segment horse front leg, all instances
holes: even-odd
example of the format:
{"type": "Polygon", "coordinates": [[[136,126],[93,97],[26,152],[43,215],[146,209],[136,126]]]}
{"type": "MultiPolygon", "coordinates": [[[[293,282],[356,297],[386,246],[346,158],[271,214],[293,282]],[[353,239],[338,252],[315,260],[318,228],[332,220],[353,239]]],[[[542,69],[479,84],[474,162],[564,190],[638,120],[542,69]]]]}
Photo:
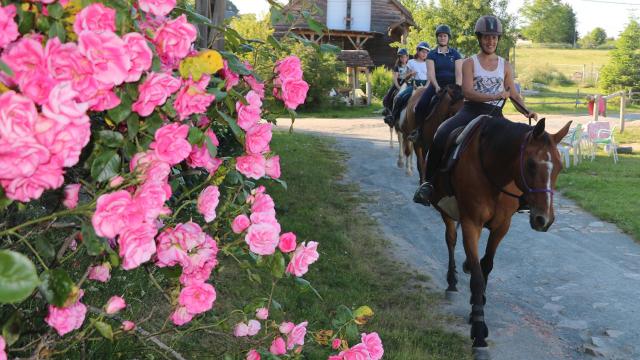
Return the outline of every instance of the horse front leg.
{"type": "Polygon", "coordinates": [[[445,224],[445,237],[447,245],[449,260],[448,264],[447,279],[448,287],[446,290],[446,294],[448,298],[453,296],[452,292],[457,292],[457,275],[455,259],[455,248],[457,239],[456,222],[450,218],[442,213],[441,214],[442,218],[445,224]]]}
{"type": "Polygon", "coordinates": [[[391,149],[392,147],[393,149],[393,137],[394,129],[393,127],[389,127],[390,137],[389,144],[391,149]]]}
{"type": "Polygon", "coordinates": [[[413,143],[406,138],[403,138],[403,141],[406,147],[405,152],[405,171],[407,176],[412,176],[413,174],[413,159],[412,161],[413,153],[413,143]]]}
{"type": "Polygon", "coordinates": [[[402,139],[402,134],[398,131],[396,131],[397,136],[398,140],[398,154],[397,167],[401,169],[402,169],[404,165],[403,161],[404,153],[403,154],[404,149],[404,145],[402,139]]]}
{"type": "Polygon", "coordinates": [[[424,162],[425,156],[424,148],[423,146],[418,144],[414,144],[414,150],[416,158],[417,169],[419,177],[419,185],[421,185],[424,180],[424,172],[425,160],[424,162]]]}
{"type": "Polygon", "coordinates": [[[472,311],[470,316],[471,330],[470,334],[474,348],[486,348],[487,344],[485,339],[488,337],[488,329],[484,320],[485,288],[485,282],[478,254],[478,244],[481,232],[482,225],[462,220],[462,227],[463,239],[466,256],[465,263],[471,274],[470,281],[472,311]]]}
{"type": "Polygon", "coordinates": [[[488,283],[488,278],[493,268],[493,264],[495,255],[498,247],[501,241],[507,233],[510,226],[511,218],[507,217],[505,221],[500,226],[496,228],[491,230],[488,240],[486,248],[485,253],[481,261],[481,266],[485,283],[488,283]]]}

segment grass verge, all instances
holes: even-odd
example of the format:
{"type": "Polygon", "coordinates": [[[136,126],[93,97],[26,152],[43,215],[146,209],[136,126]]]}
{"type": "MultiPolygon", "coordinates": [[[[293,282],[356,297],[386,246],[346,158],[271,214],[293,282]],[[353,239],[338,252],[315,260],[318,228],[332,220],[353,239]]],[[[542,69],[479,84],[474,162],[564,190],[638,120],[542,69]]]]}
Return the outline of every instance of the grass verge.
{"type": "Polygon", "coordinates": [[[347,106],[343,104],[328,106],[324,109],[308,110],[309,111],[302,110],[298,112],[298,118],[358,118],[377,117],[381,117],[380,112],[383,108],[381,100],[373,98],[371,106],[347,106]]]}

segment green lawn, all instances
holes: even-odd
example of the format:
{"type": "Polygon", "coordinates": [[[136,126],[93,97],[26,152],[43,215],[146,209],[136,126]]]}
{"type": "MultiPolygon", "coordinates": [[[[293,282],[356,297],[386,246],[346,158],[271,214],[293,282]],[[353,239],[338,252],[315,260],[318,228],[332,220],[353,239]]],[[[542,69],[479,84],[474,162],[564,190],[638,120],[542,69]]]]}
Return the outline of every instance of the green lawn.
{"type": "Polygon", "coordinates": [[[528,67],[550,64],[555,67],[561,72],[570,77],[577,71],[582,71],[584,65],[586,72],[597,71],[608,62],[610,50],[578,49],[558,49],[540,48],[518,47],[516,49],[515,67],[516,73],[522,71],[528,67]]]}
{"type": "Polygon", "coordinates": [[[382,101],[374,98],[370,106],[347,106],[343,104],[327,106],[321,109],[307,110],[302,110],[298,111],[298,118],[360,118],[381,117],[380,113],[383,107],[382,105],[382,101]]]}

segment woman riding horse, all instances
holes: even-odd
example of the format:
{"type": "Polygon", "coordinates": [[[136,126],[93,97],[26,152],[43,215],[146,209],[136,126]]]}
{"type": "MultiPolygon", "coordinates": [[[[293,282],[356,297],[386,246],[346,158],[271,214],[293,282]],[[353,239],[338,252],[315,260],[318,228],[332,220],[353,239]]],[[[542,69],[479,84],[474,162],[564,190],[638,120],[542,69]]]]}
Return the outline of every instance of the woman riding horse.
{"type": "Polygon", "coordinates": [[[433,96],[442,88],[450,84],[462,85],[462,58],[456,49],[448,47],[451,37],[451,31],[449,25],[441,24],[435,30],[438,47],[428,53],[427,62],[429,85],[426,90],[422,95],[415,109],[415,117],[418,128],[408,137],[412,142],[416,142],[421,136],[422,124],[431,111],[431,104],[433,96]]]}
{"type": "MultiPolygon", "coordinates": [[[[522,104],[523,102],[514,85],[513,72],[510,65],[506,60],[495,53],[500,38],[503,32],[502,25],[498,18],[492,15],[485,15],[478,19],[475,26],[475,32],[481,49],[479,53],[464,61],[462,71],[462,85],[465,101],[462,109],[455,115],[443,123],[438,129],[435,135],[434,141],[427,155],[425,182],[419,187],[414,196],[414,202],[430,206],[430,197],[433,191],[433,180],[440,165],[446,143],[450,133],[458,127],[465,126],[480,115],[492,115],[502,117],[502,109],[498,106],[501,101],[511,98],[522,104]]],[[[536,119],[538,115],[534,112],[527,112],[522,106],[516,106],[526,117],[536,119]]]]}
{"type": "Polygon", "coordinates": [[[395,65],[393,69],[393,75],[392,79],[393,83],[390,87],[383,99],[384,115],[390,115],[392,110],[393,104],[393,100],[404,83],[407,77],[408,72],[409,72],[407,64],[409,59],[409,55],[406,48],[400,48],[397,52],[397,57],[395,65]]]}
{"type": "Polygon", "coordinates": [[[416,48],[416,53],[413,59],[409,60],[407,65],[409,70],[408,77],[412,77],[414,84],[409,86],[399,93],[394,100],[392,114],[384,120],[392,127],[398,119],[402,111],[405,107],[413,91],[414,87],[423,86],[427,85],[428,79],[426,61],[427,56],[430,50],[428,42],[420,42],[416,48]]]}

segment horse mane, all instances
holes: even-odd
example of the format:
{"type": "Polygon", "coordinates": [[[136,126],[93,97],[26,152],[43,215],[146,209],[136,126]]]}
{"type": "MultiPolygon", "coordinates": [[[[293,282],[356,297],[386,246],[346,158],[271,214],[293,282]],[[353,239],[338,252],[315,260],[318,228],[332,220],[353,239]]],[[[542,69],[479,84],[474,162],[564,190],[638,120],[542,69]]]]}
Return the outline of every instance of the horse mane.
{"type": "Polygon", "coordinates": [[[523,135],[534,128],[526,124],[513,122],[501,116],[487,116],[483,121],[483,126],[481,136],[485,144],[487,144],[489,150],[494,153],[507,155],[513,153],[513,149],[520,146],[523,135]]]}

